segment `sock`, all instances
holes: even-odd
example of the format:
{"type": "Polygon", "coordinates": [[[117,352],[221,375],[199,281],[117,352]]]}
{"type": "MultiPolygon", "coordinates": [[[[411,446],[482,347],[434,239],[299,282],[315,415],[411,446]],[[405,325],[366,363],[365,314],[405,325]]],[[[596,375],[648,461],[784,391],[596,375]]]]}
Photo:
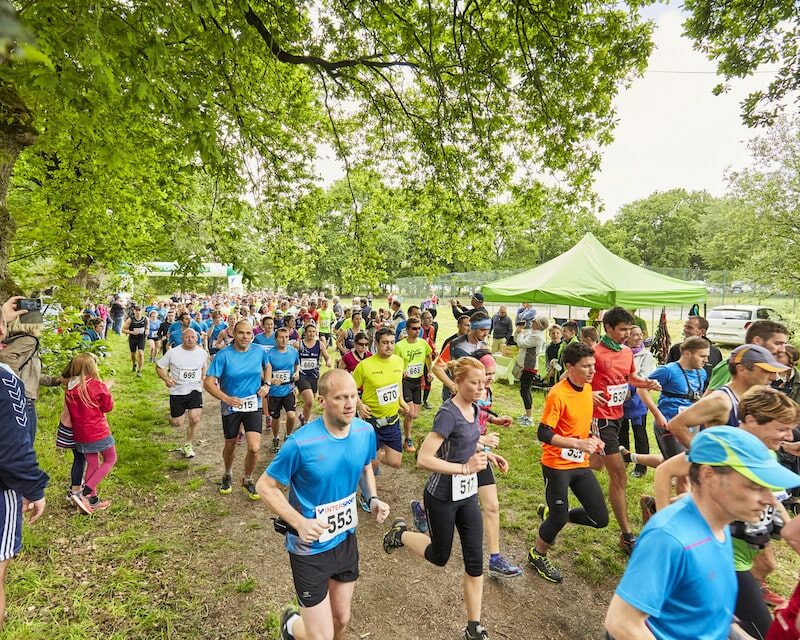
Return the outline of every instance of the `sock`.
{"type": "Polygon", "coordinates": [[[231,477],[232,475],[232,467],[230,468],[226,468],[225,473],[224,475],[227,477],[231,477]]]}
{"type": "Polygon", "coordinates": [[[245,476],[244,479],[245,483],[246,482],[252,483],[253,481],[253,480],[252,476],[245,476]]]}
{"type": "Polygon", "coordinates": [[[300,617],[298,613],[294,613],[293,615],[288,618],[284,626],[289,636],[294,640],[294,635],[292,634],[292,630],[295,623],[300,617]]]}
{"type": "Polygon", "coordinates": [[[498,553],[494,554],[490,554],[490,562],[494,562],[499,561],[499,560],[501,557],[502,556],[498,553]]]}

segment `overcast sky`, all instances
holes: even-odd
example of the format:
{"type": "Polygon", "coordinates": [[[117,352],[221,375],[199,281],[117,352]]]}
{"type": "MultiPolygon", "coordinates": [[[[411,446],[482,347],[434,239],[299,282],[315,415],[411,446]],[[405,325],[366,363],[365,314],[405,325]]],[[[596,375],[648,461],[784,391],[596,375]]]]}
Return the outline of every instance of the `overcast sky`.
{"type": "MultiPolygon", "coordinates": [[[[715,97],[711,90],[721,80],[715,73],[715,65],[702,54],[693,50],[690,40],[682,36],[683,15],[677,5],[657,4],[644,10],[645,16],[655,21],[654,48],[647,72],[616,98],[618,123],[614,133],[615,141],[604,150],[601,171],[596,175],[595,189],[604,204],[604,210],[598,214],[603,220],[611,217],[626,203],[646,197],[652,193],[681,187],[690,190],[706,190],[717,197],[725,192],[724,172],[728,167],[740,168],[750,163],[746,142],[759,132],[743,126],[740,115],[740,103],[747,94],[768,84],[772,74],[760,73],[750,78],[732,81],[730,92],[715,97]]],[[[322,147],[317,167],[326,186],[344,174],[330,147],[322,147]]]]}

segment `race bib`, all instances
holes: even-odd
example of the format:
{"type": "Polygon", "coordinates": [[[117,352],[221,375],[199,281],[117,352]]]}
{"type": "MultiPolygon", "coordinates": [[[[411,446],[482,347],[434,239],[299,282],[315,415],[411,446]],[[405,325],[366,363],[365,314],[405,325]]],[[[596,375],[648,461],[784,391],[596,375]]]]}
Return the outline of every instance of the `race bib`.
{"type": "Polygon", "coordinates": [[[285,384],[289,382],[291,375],[291,371],[287,370],[279,370],[272,373],[273,377],[280,380],[281,384],[285,384]]]}
{"type": "Polygon", "coordinates": [[[622,405],[626,400],[629,388],[627,383],[616,385],[609,385],[605,388],[608,395],[608,399],[607,406],[612,407],[622,405]]]}
{"type": "Polygon", "coordinates": [[[258,405],[257,396],[254,394],[241,399],[241,406],[237,407],[232,407],[232,410],[236,412],[250,412],[258,410],[258,405]]]}
{"type": "Polygon", "coordinates": [[[382,406],[396,402],[398,399],[398,389],[399,385],[395,383],[377,389],[376,392],[378,400],[378,404],[382,406]]]}
{"type": "Polygon", "coordinates": [[[335,501],[315,507],[315,513],[316,519],[328,523],[328,529],[322,534],[318,540],[323,543],[342,533],[355,528],[358,523],[358,514],[356,506],[356,494],[354,493],[341,500],[335,501]]]}
{"type": "Polygon", "coordinates": [[[423,371],[423,365],[419,363],[412,363],[407,366],[406,371],[406,376],[414,378],[419,377],[423,371]]]}
{"type": "Polygon", "coordinates": [[[585,460],[585,452],[578,449],[570,448],[562,448],[561,451],[560,457],[565,460],[572,463],[583,463],[585,460]]]}
{"type": "Polygon", "coordinates": [[[772,493],[777,501],[782,502],[788,499],[789,495],[787,491],[783,490],[781,491],[772,493]]]}
{"type": "Polygon", "coordinates": [[[457,501],[465,499],[476,494],[478,489],[477,480],[477,473],[467,475],[457,474],[452,475],[452,500],[457,501]]]}
{"type": "Polygon", "coordinates": [[[178,378],[177,378],[179,382],[193,382],[200,381],[201,377],[201,368],[191,368],[189,369],[181,368],[178,373],[178,378]]]}
{"type": "Polygon", "coordinates": [[[273,347],[275,345],[264,344],[260,344],[257,346],[259,346],[266,352],[270,351],[273,347]]]}
{"type": "Polygon", "coordinates": [[[314,358],[302,358],[300,362],[300,367],[301,371],[309,371],[318,368],[318,360],[314,358]]]}

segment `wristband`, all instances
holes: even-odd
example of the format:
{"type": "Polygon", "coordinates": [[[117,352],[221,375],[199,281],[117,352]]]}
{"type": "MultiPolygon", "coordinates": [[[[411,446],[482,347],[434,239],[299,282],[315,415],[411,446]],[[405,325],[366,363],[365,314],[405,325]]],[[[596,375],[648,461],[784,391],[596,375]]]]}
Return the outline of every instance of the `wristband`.
{"type": "Polygon", "coordinates": [[[378,496],[372,495],[374,496],[370,496],[370,497],[367,501],[368,508],[369,507],[371,507],[371,504],[373,500],[377,500],[378,498],[378,496]]]}

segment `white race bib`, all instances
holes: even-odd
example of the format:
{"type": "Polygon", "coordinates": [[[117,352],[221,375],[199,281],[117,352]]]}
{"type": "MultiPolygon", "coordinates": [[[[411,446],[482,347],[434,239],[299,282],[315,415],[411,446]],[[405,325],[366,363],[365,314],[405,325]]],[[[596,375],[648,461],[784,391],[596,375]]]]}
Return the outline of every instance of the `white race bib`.
{"type": "Polygon", "coordinates": [[[196,382],[201,380],[201,368],[181,368],[178,372],[177,382],[196,382]]]}
{"type": "Polygon", "coordinates": [[[578,449],[568,448],[562,448],[561,451],[560,457],[565,460],[569,462],[576,463],[583,463],[585,460],[585,452],[578,449]]]}
{"type": "Polygon", "coordinates": [[[315,358],[302,358],[300,362],[300,367],[301,371],[306,371],[313,370],[318,368],[318,360],[315,358]]]}
{"type": "Polygon", "coordinates": [[[289,382],[291,375],[291,371],[287,370],[279,370],[272,373],[273,377],[280,380],[281,384],[285,384],[289,382]]]}
{"type": "Polygon", "coordinates": [[[266,352],[270,351],[274,346],[275,345],[264,344],[260,344],[257,346],[259,346],[266,352]]]}
{"type": "Polygon", "coordinates": [[[608,399],[607,406],[611,407],[623,405],[627,397],[629,388],[627,383],[616,385],[609,385],[605,388],[608,395],[608,399]]]}
{"type": "Polygon", "coordinates": [[[476,494],[478,489],[477,480],[477,473],[467,475],[457,474],[452,475],[452,501],[458,501],[464,499],[476,494]]]}
{"type": "Polygon", "coordinates": [[[419,363],[412,363],[407,366],[406,371],[406,375],[409,377],[414,378],[418,377],[422,374],[423,370],[423,365],[419,363]]]}
{"type": "Polygon", "coordinates": [[[258,406],[257,396],[254,394],[241,399],[241,406],[237,407],[232,407],[232,410],[236,412],[251,412],[257,410],[258,406]]]}
{"type": "Polygon", "coordinates": [[[315,519],[328,523],[329,527],[319,538],[319,542],[323,543],[342,533],[355,528],[358,523],[358,514],[357,509],[356,494],[354,493],[345,498],[315,507],[315,519]]]}
{"type": "Polygon", "coordinates": [[[395,383],[376,389],[378,404],[382,406],[396,402],[398,399],[398,384],[395,383]]]}

